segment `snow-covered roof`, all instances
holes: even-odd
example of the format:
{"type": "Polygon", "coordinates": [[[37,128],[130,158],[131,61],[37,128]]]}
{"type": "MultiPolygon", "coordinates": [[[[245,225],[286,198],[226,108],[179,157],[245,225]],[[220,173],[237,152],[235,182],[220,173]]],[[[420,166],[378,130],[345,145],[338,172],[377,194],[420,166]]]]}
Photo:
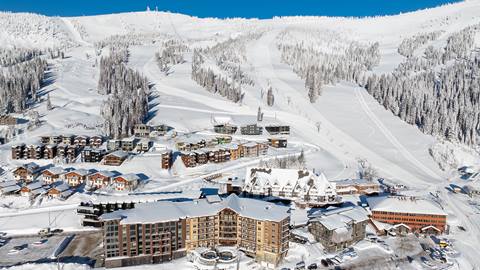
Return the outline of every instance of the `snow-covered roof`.
{"type": "Polygon", "coordinates": [[[117,203],[143,203],[154,202],[162,200],[184,200],[189,199],[191,200],[200,198],[201,191],[197,190],[189,190],[187,191],[182,191],[158,193],[146,194],[136,194],[109,196],[90,196],[88,203],[96,204],[117,203]]]}
{"type": "Polygon", "coordinates": [[[11,186],[17,185],[17,181],[13,180],[9,181],[0,182],[0,188],[3,188],[11,186]]]}
{"type": "Polygon", "coordinates": [[[208,195],[204,198],[206,198],[207,202],[212,203],[216,203],[221,201],[221,198],[217,195],[208,195]]]}
{"type": "Polygon", "coordinates": [[[26,169],[27,171],[31,173],[35,173],[39,171],[39,165],[35,164],[37,163],[31,162],[26,164],[25,164],[17,168],[17,169],[22,168],[26,169]]]}
{"type": "Polygon", "coordinates": [[[108,171],[101,171],[97,172],[91,175],[93,175],[98,174],[105,177],[109,177],[110,178],[115,176],[116,174],[114,172],[108,171]]]}
{"type": "Polygon", "coordinates": [[[126,158],[128,155],[128,153],[124,151],[120,150],[118,150],[109,154],[108,155],[116,156],[117,157],[122,158],[126,158]]]}
{"type": "Polygon", "coordinates": [[[223,200],[210,202],[206,199],[202,199],[191,201],[174,202],[168,201],[160,201],[158,202],[139,204],[135,209],[121,210],[102,215],[101,219],[106,220],[121,219],[121,224],[152,223],[178,220],[182,218],[208,216],[215,215],[220,211],[227,208],[233,210],[238,214],[245,217],[262,220],[279,221],[289,217],[289,207],[277,205],[262,201],[249,198],[241,198],[233,194],[223,200]]]}
{"type": "Polygon", "coordinates": [[[91,172],[91,171],[86,169],[80,168],[81,169],[77,169],[71,172],[68,173],[73,173],[77,174],[81,176],[86,176],[92,173],[91,172]]]}
{"type": "Polygon", "coordinates": [[[37,182],[33,182],[27,185],[26,188],[30,189],[28,190],[33,190],[38,189],[43,187],[44,183],[40,181],[35,181],[37,182]]]}
{"type": "Polygon", "coordinates": [[[50,168],[49,168],[43,171],[43,172],[47,172],[47,171],[55,175],[59,175],[65,173],[66,171],[61,167],[52,167],[50,168]]]}
{"type": "Polygon", "coordinates": [[[130,182],[138,181],[140,179],[138,175],[133,173],[129,173],[129,174],[120,175],[116,177],[115,178],[115,179],[120,178],[122,178],[130,182]]]}
{"type": "Polygon", "coordinates": [[[321,193],[328,189],[334,192],[335,188],[335,184],[328,181],[324,174],[317,175],[308,170],[289,169],[267,168],[251,167],[246,169],[245,188],[243,190],[276,188],[280,190],[291,189],[295,188],[299,193],[311,191],[309,189],[316,189],[316,191],[321,193]]]}
{"type": "Polygon", "coordinates": [[[18,192],[21,188],[20,186],[15,184],[15,185],[8,186],[4,187],[0,187],[1,192],[3,193],[7,193],[18,192]]]}
{"type": "Polygon", "coordinates": [[[368,197],[367,202],[372,212],[373,211],[380,211],[400,213],[410,213],[430,215],[440,215],[447,216],[446,212],[433,202],[429,200],[411,197],[401,196],[385,196],[381,197],[368,197]]]}
{"type": "Polygon", "coordinates": [[[214,116],[213,119],[214,123],[217,124],[233,124],[233,121],[231,117],[227,116],[214,116]]]}
{"type": "Polygon", "coordinates": [[[54,189],[60,192],[60,193],[64,192],[68,190],[70,190],[70,186],[65,183],[60,183],[62,184],[56,185],[57,186],[51,188],[51,189],[49,190],[54,189]]]}
{"type": "Polygon", "coordinates": [[[356,206],[349,206],[347,207],[340,207],[325,211],[320,211],[312,215],[314,217],[311,222],[315,221],[319,222],[329,230],[335,230],[341,228],[345,228],[349,226],[348,224],[352,222],[357,223],[368,220],[368,214],[362,207],[356,206]]]}
{"type": "Polygon", "coordinates": [[[247,147],[256,147],[257,145],[257,143],[255,142],[249,142],[242,144],[242,146],[247,147]]]}

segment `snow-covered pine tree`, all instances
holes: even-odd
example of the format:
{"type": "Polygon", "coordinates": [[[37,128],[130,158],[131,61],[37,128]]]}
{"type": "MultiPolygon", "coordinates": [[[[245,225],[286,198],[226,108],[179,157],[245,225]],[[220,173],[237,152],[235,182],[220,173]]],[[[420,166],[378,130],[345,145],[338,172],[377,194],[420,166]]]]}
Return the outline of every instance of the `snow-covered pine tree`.
{"type": "Polygon", "coordinates": [[[257,116],[257,121],[259,122],[263,121],[263,115],[264,115],[262,111],[260,106],[258,107],[257,116]]]}
{"type": "Polygon", "coordinates": [[[271,86],[270,85],[267,91],[267,105],[271,107],[272,106],[274,105],[274,99],[275,99],[274,97],[273,90],[271,86]]]}
{"type": "Polygon", "coordinates": [[[48,110],[52,110],[53,108],[52,104],[51,103],[50,96],[51,95],[47,94],[46,109],[48,110]]]}

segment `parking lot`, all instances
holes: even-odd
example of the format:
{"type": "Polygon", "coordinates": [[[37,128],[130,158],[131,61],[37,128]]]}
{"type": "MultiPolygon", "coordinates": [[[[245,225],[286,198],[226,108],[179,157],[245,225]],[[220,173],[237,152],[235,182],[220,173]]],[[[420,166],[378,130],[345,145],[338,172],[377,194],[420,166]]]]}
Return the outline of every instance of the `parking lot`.
{"type": "Polygon", "coordinates": [[[20,263],[29,262],[33,262],[50,258],[59,244],[60,244],[66,236],[53,236],[47,239],[43,239],[37,236],[31,236],[27,237],[18,237],[12,238],[6,242],[4,246],[0,247],[0,266],[5,266],[14,265],[20,263]],[[15,250],[14,247],[19,247],[17,248],[22,250],[15,250]]]}

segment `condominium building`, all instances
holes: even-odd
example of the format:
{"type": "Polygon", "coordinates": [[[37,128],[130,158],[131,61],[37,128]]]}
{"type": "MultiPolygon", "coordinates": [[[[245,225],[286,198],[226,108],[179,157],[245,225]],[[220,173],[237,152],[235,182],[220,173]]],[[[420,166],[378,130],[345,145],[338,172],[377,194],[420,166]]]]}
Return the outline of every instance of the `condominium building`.
{"type": "Polygon", "coordinates": [[[219,246],[235,246],[258,261],[272,265],[277,265],[286,255],[288,250],[289,226],[290,217],[289,208],[249,198],[241,198],[233,194],[224,199],[216,195],[208,196],[204,199],[180,202],[162,201],[151,203],[138,204],[134,209],[122,210],[102,215],[106,267],[116,267],[163,262],[181,257],[198,248],[213,248],[219,246]]]}

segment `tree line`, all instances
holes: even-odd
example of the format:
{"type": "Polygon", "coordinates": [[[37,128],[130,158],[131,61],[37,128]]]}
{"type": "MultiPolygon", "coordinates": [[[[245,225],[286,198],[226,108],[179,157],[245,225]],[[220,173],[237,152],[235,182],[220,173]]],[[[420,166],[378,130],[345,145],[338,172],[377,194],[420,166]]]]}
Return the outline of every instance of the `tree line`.
{"type": "MultiPolygon", "coordinates": [[[[31,60],[25,60],[28,58],[16,57],[6,57],[7,61],[9,65],[1,70],[0,75],[0,103],[1,113],[17,113],[22,112],[27,108],[29,104],[37,100],[37,91],[41,88],[45,73],[48,67],[46,60],[43,59],[38,56],[32,56],[31,60]]],[[[27,53],[23,54],[23,56],[30,55],[27,53]]]]}

